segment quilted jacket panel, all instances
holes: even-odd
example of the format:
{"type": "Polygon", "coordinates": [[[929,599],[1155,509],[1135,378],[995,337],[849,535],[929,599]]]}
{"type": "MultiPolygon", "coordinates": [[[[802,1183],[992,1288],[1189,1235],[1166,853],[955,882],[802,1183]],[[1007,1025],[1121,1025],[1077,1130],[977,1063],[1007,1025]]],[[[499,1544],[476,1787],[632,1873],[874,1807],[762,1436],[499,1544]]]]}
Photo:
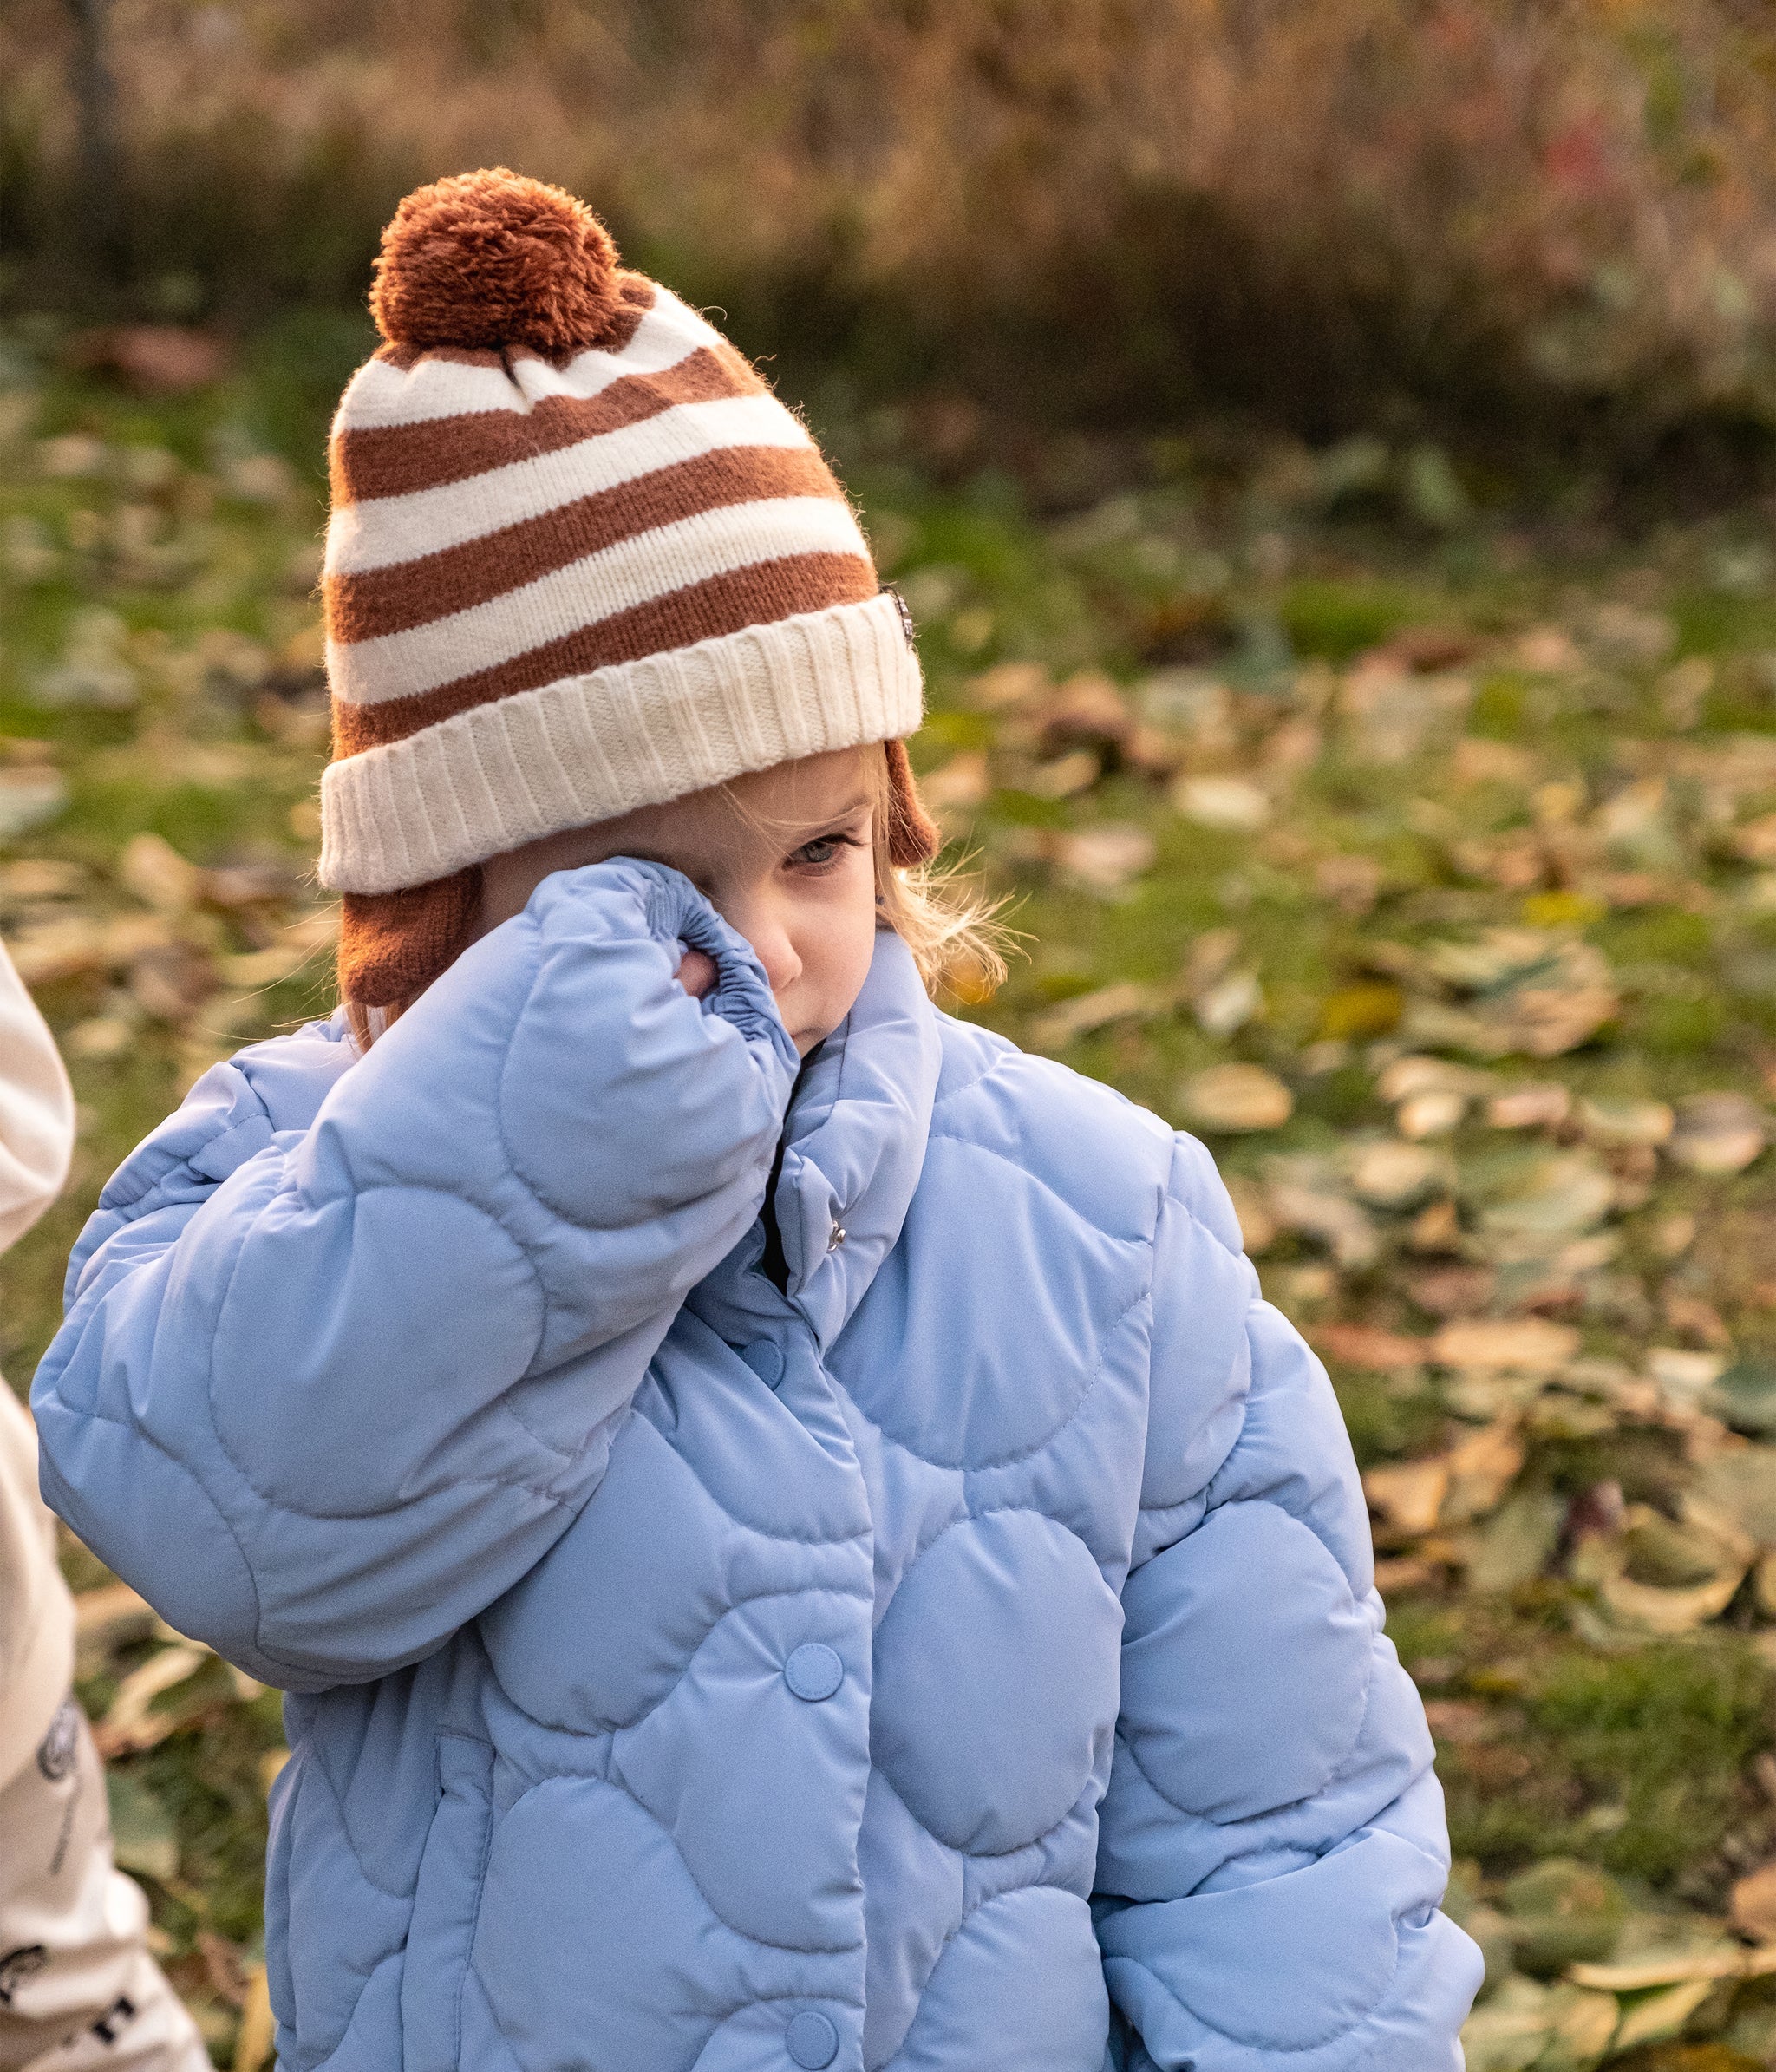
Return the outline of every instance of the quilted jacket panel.
{"type": "Polygon", "coordinates": [[[1324,1372],[1258,1290],[1207,1154],[1110,1092],[931,1009],[902,944],[885,934],[852,1017],[800,1072],[751,952],[676,873],[621,860],[552,878],[359,1060],[336,1023],[253,1048],[210,1073],[110,1183],[70,1266],[68,1320],[36,1377],[46,1494],[83,1537],[176,1624],[291,1694],[268,1880],[268,1952],[284,2072],[782,2072],[793,2066],[854,2072],[1453,2072],[1479,1957],[1439,1912],[1447,1850],[1423,1713],[1382,1632],[1359,1482],[1324,1372]],[[722,979],[700,1003],[673,980],[684,942],[715,956],[722,979]],[[765,1272],[762,1204],[780,1149],[774,1205],[787,1284],[765,1272]]]}

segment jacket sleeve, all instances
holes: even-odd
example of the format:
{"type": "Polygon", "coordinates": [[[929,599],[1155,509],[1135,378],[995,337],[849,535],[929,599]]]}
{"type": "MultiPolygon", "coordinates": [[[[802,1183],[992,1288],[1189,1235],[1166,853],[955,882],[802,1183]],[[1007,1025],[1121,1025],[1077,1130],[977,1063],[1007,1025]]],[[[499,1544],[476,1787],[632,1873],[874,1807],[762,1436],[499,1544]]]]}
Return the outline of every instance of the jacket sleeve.
{"type": "Polygon", "coordinates": [[[1096,1911],[1107,1981],[1119,2017],[1109,2057],[1120,2072],[1459,2072],[1459,2031],[1482,1974],[1479,1951],[1438,1909],[1450,1864],[1442,1801],[1420,1700],[1384,1633],[1361,1482],[1325,1371],[1284,1317],[1262,1300],[1224,1188],[1202,1147],[1181,1138],[1157,1239],[1149,1450],[1134,1564],[1124,1589],[1121,1713],[1101,1822],[1096,1911]]]}
{"type": "Polygon", "coordinates": [[[751,951],[677,873],[621,859],[546,879],[524,913],[475,944],[336,1083],[307,1129],[278,1133],[238,1069],[219,1067],[114,1179],[70,1267],[68,1317],[39,1369],[34,1391],[46,1497],[88,1543],[173,1623],[264,1680],[295,1690],[372,1678],[421,1658],[535,1565],[597,1487],[613,1432],[685,1294],[743,1235],[761,1206],[798,1061],[751,951]],[[674,977],[685,941],[715,958],[719,983],[699,1003],[674,977]]]}

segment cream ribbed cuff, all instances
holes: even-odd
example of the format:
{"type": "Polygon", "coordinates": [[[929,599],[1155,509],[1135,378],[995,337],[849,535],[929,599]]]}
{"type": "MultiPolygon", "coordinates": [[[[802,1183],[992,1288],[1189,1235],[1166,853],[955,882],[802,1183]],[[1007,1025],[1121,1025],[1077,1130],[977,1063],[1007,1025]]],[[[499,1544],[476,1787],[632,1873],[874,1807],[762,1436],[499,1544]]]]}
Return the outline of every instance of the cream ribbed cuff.
{"type": "Polygon", "coordinates": [[[404,738],[333,762],[322,776],[320,882],[334,891],[375,894],[427,883],[543,836],[603,820],[810,755],[907,735],[918,727],[923,703],[922,676],[895,597],[886,592],[868,600],[800,615],[591,672],[471,708],[404,738]]]}

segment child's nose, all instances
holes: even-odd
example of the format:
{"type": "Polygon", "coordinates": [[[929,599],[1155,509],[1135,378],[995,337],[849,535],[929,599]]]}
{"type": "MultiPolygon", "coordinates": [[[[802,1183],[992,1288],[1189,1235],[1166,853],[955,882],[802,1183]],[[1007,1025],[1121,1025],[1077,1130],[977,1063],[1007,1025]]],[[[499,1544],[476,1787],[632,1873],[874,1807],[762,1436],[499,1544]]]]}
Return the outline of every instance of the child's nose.
{"type": "Polygon", "coordinates": [[[780,925],[767,924],[751,940],[774,995],[780,995],[801,976],[802,964],[787,932],[780,925]]]}
{"type": "Polygon", "coordinates": [[[801,975],[802,963],[793,941],[787,917],[768,897],[749,899],[738,912],[730,907],[727,917],[740,933],[748,941],[764,970],[774,994],[780,995],[801,975]]]}

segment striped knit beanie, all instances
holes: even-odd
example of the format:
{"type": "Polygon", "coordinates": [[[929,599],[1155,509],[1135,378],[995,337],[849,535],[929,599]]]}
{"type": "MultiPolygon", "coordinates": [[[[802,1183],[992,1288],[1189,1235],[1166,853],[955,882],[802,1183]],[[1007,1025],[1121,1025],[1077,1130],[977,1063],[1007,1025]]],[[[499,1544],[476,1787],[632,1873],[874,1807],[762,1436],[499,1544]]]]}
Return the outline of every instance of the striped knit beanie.
{"type": "Polygon", "coordinates": [[[937,835],[918,802],[901,739],[920,722],[923,683],[904,609],[879,581],[852,511],[808,433],[733,347],[672,293],[619,265],[609,234],[583,205],[561,191],[499,169],[446,180],[407,197],[385,233],[370,304],[385,343],[346,388],[330,435],[331,506],[323,586],[333,716],[333,761],[323,777],[321,882],[343,893],[341,993],[367,1007],[408,1001],[454,958],[473,931],[482,860],[534,840],[821,751],[885,742],[892,779],[889,852],[900,865],[928,859],[937,835]]]}

